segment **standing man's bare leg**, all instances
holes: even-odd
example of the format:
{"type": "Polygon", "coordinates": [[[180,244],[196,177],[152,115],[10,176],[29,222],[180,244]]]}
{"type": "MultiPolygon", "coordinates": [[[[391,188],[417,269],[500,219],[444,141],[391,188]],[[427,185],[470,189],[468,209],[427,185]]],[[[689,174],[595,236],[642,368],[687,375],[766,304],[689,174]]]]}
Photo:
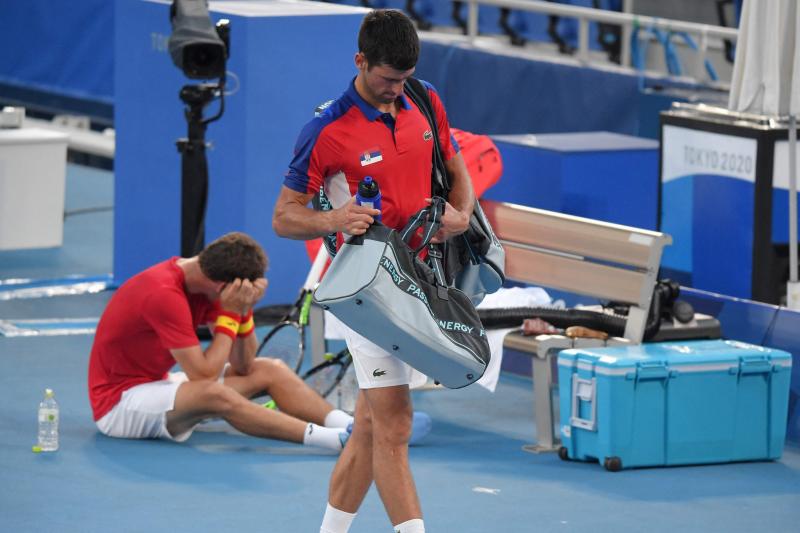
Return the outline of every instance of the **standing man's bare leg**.
{"type": "Polygon", "coordinates": [[[372,482],[372,431],[370,410],[363,389],[358,396],[352,433],[334,468],[330,482],[328,503],[320,531],[322,533],[344,533],[348,531],[358,509],[367,493],[372,482]]]}
{"type": "Polygon", "coordinates": [[[366,400],[365,391],[361,390],[358,397],[355,414],[356,418],[353,427],[353,431],[332,473],[329,491],[329,503],[337,509],[350,513],[355,513],[366,495],[373,481],[372,448],[373,444],[370,408],[366,400]]]}
{"type": "Polygon", "coordinates": [[[413,412],[408,385],[369,389],[364,390],[372,419],[372,452],[373,476],[382,501],[392,524],[396,525],[414,519],[421,519],[422,515],[418,498],[408,459],[408,443],[411,433],[413,412]]]}

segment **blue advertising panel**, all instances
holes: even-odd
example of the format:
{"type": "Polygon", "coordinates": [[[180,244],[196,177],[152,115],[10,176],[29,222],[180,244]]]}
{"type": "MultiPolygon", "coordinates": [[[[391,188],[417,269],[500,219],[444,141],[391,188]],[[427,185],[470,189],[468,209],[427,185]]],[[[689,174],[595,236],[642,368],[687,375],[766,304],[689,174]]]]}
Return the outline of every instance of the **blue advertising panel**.
{"type": "Polygon", "coordinates": [[[673,245],[665,249],[662,261],[662,277],[672,277],[685,285],[726,295],[777,304],[782,301],[788,272],[788,155],[787,130],[771,120],[736,117],[724,110],[710,117],[709,111],[677,108],[662,114],[660,230],[673,236],[673,245]]]}
{"type": "Polygon", "coordinates": [[[752,257],[754,213],[753,194],[757,143],[755,139],[721,134],[665,124],[662,131],[662,207],[661,230],[673,237],[673,245],[664,249],[661,266],[691,276],[692,286],[733,296],[746,297],[750,295],[751,268],[711,268],[710,261],[719,264],[742,263],[741,258],[752,257]],[[740,238],[717,238],[727,234],[740,238]]]}

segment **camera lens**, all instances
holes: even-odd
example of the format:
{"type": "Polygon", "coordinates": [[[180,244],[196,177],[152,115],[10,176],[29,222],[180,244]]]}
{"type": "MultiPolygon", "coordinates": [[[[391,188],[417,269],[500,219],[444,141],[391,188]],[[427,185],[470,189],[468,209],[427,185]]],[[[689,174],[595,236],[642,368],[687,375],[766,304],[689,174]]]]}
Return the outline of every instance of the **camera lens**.
{"type": "Polygon", "coordinates": [[[192,44],[185,46],[184,50],[183,65],[186,75],[192,78],[203,79],[220,77],[224,74],[225,64],[225,55],[224,46],[213,44],[204,43],[200,44],[192,44]]]}

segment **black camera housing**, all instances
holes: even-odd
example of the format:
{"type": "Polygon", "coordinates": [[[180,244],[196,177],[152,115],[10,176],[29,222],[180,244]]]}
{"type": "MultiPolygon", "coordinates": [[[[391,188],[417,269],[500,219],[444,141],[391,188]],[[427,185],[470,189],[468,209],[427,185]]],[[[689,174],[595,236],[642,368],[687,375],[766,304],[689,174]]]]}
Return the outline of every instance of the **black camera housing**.
{"type": "Polygon", "coordinates": [[[168,40],[168,47],[174,63],[190,79],[224,78],[226,70],[226,61],[229,56],[230,23],[226,18],[213,25],[207,7],[207,0],[174,0],[170,9],[170,19],[173,31],[168,40]]]}

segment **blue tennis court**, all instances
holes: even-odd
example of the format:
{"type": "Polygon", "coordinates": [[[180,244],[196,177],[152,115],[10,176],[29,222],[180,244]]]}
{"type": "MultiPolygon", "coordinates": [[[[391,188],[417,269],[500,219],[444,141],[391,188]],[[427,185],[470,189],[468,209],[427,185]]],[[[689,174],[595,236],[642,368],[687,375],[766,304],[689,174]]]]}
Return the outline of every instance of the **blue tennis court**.
{"type": "MultiPolygon", "coordinates": [[[[326,504],[328,479],[337,457],[296,445],[242,436],[223,423],[211,422],[184,443],[115,440],[100,435],[93,424],[85,386],[92,335],[79,332],[100,315],[112,293],[110,289],[92,293],[46,297],[0,297],[0,320],[24,327],[45,330],[43,323],[63,327],[60,335],[0,336],[0,531],[108,532],[176,531],[299,532],[317,531],[326,504]],[[54,388],[61,410],[60,451],[36,454],[30,450],[36,439],[36,410],[45,388],[54,388]]],[[[495,395],[475,386],[460,390],[435,390],[414,392],[415,407],[432,415],[434,428],[424,443],[411,449],[411,462],[429,531],[491,532],[676,531],[709,532],[796,531],[800,518],[800,449],[789,445],[779,461],[686,467],[638,469],[609,474],[600,465],[560,461],[556,454],[529,454],[521,448],[535,439],[531,380],[503,373],[495,395]]],[[[113,174],[74,165],[68,167],[64,247],[48,250],[0,252],[0,279],[52,280],[56,287],[69,275],[80,275],[101,284],[111,270],[113,174]]],[[[351,530],[357,533],[388,531],[390,525],[373,487],[351,530]]]]}

